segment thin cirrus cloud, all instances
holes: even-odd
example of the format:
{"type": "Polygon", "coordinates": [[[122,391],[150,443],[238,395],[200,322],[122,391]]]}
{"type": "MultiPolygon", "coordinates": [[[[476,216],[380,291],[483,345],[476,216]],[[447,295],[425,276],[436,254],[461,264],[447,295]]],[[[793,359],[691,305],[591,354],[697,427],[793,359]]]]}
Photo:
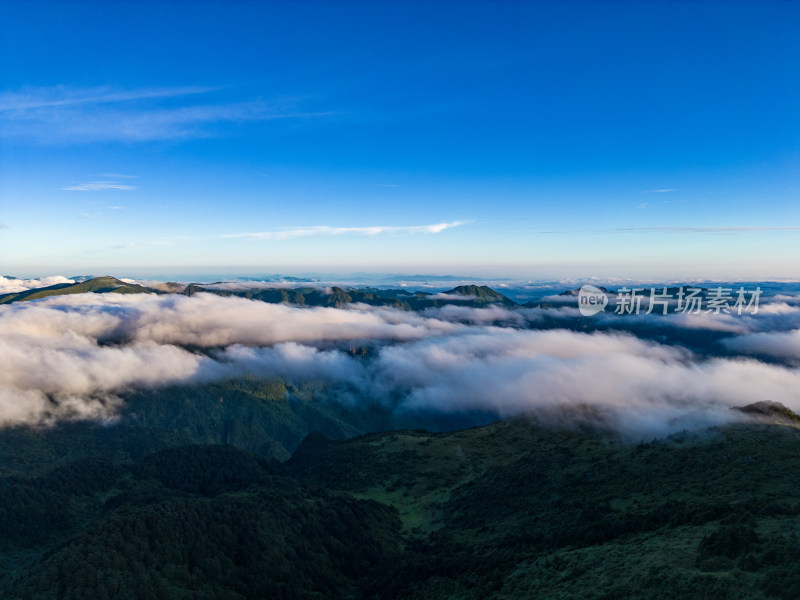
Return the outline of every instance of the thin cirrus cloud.
{"type": "Polygon", "coordinates": [[[751,233],[766,231],[787,231],[800,230],[800,226],[723,226],[701,227],[673,226],[656,226],[652,227],[639,227],[617,228],[610,230],[602,230],[613,232],[653,232],[676,233],[751,233]]]}
{"type": "Polygon", "coordinates": [[[666,193],[673,192],[676,190],[674,189],[656,189],[654,190],[645,190],[641,193],[666,193]]]}
{"type": "Polygon", "coordinates": [[[373,236],[383,234],[435,234],[451,228],[457,227],[466,223],[466,221],[454,221],[427,225],[415,226],[383,226],[349,227],[313,226],[270,231],[228,234],[223,234],[223,238],[242,238],[260,240],[283,240],[303,237],[320,236],[355,235],[373,236]]]}
{"type": "Polygon", "coordinates": [[[62,190],[69,191],[102,191],[106,190],[129,191],[139,189],[135,186],[127,185],[109,181],[91,181],[61,188],[62,190]]]}
{"type": "Polygon", "coordinates": [[[32,88],[16,92],[0,93],[0,129],[3,137],[49,144],[77,144],[114,141],[135,142],[174,140],[211,137],[219,125],[271,120],[322,117],[332,113],[298,110],[293,100],[271,103],[260,101],[223,101],[198,103],[196,98],[211,99],[211,92],[218,92],[221,88],[199,87],[182,87],[128,90],[116,90],[105,87],[79,89],[66,86],[32,88]]]}
{"type": "Polygon", "coordinates": [[[199,87],[180,87],[117,91],[107,87],[81,88],[74,88],[67,86],[54,86],[52,87],[30,88],[17,92],[9,92],[0,94],[0,112],[12,112],[17,114],[44,108],[50,108],[74,105],[85,105],[106,104],[175,97],[209,92],[219,88],[199,87]]]}
{"type": "MultiPolygon", "coordinates": [[[[647,226],[645,227],[622,227],[603,229],[559,230],[546,230],[538,231],[539,234],[563,234],[586,233],[616,234],[625,233],[654,233],[677,234],[695,233],[700,234],[744,234],[775,231],[800,231],[800,226],[712,226],[708,227],[696,226],[647,226]]],[[[637,209],[643,210],[648,208],[648,203],[637,205],[637,209]]]]}

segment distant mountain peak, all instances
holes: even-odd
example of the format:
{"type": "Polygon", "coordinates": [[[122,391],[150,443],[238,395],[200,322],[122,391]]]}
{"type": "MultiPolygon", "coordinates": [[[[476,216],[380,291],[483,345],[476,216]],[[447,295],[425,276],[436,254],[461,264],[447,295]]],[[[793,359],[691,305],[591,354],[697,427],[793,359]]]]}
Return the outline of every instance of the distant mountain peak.
{"type": "Polygon", "coordinates": [[[485,303],[499,303],[511,306],[516,304],[515,302],[489,287],[484,285],[461,285],[443,293],[448,294],[466,296],[474,299],[478,302],[485,303]]]}
{"type": "Polygon", "coordinates": [[[780,402],[767,400],[752,403],[742,407],[735,407],[736,410],[758,419],[774,420],[786,422],[796,426],[800,426],[800,416],[780,402]]]}

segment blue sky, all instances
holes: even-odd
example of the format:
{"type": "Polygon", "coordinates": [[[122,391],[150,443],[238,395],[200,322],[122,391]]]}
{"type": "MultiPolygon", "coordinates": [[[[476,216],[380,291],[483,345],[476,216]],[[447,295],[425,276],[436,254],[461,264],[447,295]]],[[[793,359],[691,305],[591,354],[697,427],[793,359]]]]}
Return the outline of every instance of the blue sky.
{"type": "Polygon", "coordinates": [[[102,273],[143,276],[195,271],[236,273],[393,271],[538,278],[589,277],[798,279],[800,267],[800,4],[789,2],[298,2],[3,2],[0,13],[0,270],[11,275],[102,273]]]}

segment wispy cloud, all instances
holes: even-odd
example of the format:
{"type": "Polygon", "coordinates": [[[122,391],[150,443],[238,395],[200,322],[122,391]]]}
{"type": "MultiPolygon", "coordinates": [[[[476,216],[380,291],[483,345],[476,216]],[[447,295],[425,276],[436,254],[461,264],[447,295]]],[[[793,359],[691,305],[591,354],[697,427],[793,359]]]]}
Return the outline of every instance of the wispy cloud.
{"type": "Polygon", "coordinates": [[[320,236],[355,235],[373,236],[383,234],[434,234],[465,224],[464,220],[442,223],[417,226],[388,226],[348,227],[314,226],[271,231],[228,234],[223,235],[224,238],[244,238],[266,240],[283,240],[301,237],[320,236]]]}
{"type": "MultiPolygon", "coordinates": [[[[606,234],[651,232],[655,233],[680,234],[690,233],[727,234],[744,234],[771,231],[800,231],[800,226],[712,226],[708,227],[698,226],[650,226],[648,227],[623,227],[603,229],[544,230],[538,231],[537,234],[564,234],[571,235],[577,233],[597,233],[606,234]]],[[[645,203],[636,207],[643,210],[649,204],[645,203]]]]}
{"type": "Polygon", "coordinates": [[[111,246],[111,248],[116,249],[129,249],[138,247],[153,246],[169,246],[173,244],[173,240],[168,240],[165,239],[161,240],[157,240],[141,241],[131,242],[123,244],[119,244],[111,246]]]}
{"type": "Polygon", "coordinates": [[[682,227],[659,226],[655,227],[640,227],[618,228],[607,230],[601,230],[608,232],[654,232],[677,233],[749,233],[765,231],[787,231],[800,230],[800,226],[727,226],[705,227],[682,227]]]}
{"type": "Polygon", "coordinates": [[[112,141],[128,142],[170,140],[208,137],[218,133],[217,127],[222,124],[325,116],[332,113],[297,110],[297,101],[292,99],[269,103],[262,101],[229,101],[197,103],[198,96],[208,101],[209,93],[221,88],[191,87],[130,90],[113,90],[105,87],[82,89],[58,86],[47,88],[36,88],[0,94],[0,130],[3,136],[30,140],[41,143],[86,143],[112,141]]]}
{"type": "Polygon", "coordinates": [[[640,192],[643,193],[664,193],[673,192],[676,190],[674,189],[658,189],[654,190],[647,190],[640,192]]]}
{"type": "Polygon", "coordinates": [[[93,191],[114,190],[129,191],[139,189],[135,186],[127,185],[109,181],[92,181],[61,188],[62,190],[69,191],[93,191]]]}
{"type": "Polygon", "coordinates": [[[114,90],[108,87],[76,88],[65,86],[29,88],[19,91],[0,94],[0,112],[14,112],[19,113],[36,109],[79,105],[116,103],[168,98],[206,93],[219,88],[193,86],[189,87],[158,88],[134,90],[114,90]]]}

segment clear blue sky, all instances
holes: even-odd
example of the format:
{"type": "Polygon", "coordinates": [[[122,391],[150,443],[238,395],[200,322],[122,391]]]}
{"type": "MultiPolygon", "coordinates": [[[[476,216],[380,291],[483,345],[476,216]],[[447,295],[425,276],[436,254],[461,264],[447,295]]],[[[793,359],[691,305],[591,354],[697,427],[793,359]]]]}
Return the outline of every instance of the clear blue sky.
{"type": "Polygon", "coordinates": [[[148,275],[211,269],[243,273],[364,270],[556,277],[639,277],[800,278],[800,3],[794,2],[285,2],[6,2],[0,7],[0,271],[13,275],[100,273],[148,275]]]}

